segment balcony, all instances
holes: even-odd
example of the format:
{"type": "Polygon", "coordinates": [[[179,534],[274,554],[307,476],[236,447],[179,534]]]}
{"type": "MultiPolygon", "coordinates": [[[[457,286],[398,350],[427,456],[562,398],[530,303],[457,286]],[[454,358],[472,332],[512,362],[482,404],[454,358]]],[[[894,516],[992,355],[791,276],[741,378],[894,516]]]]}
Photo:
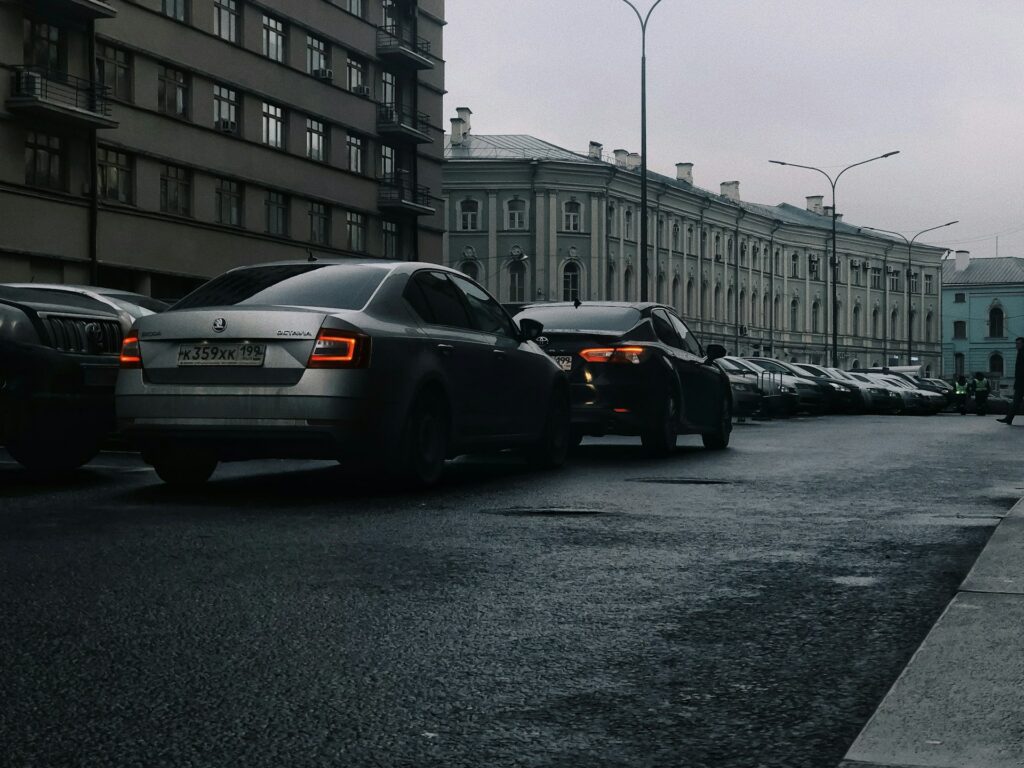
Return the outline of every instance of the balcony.
{"type": "Polygon", "coordinates": [[[430,193],[427,187],[413,184],[406,180],[392,176],[381,179],[378,194],[378,206],[381,211],[402,212],[417,215],[429,215],[435,213],[435,208],[430,205],[430,193]]]}
{"type": "Polygon", "coordinates": [[[107,86],[63,73],[34,68],[16,67],[13,74],[12,91],[5,104],[11,112],[62,122],[97,128],[116,128],[118,123],[110,117],[110,107],[107,97],[107,86]]]}
{"type": "Polygon", "coordinates": [[[107,3],[99,0],[31,0],[28,4],[47,16],[80,21],[84,21],[115,18],[118,12],[107,3]]]}
{"type": "Polygon", "coordinates": [[[399,106],[382,104],[378,106],[377,120],[376,125],[378,133],[382,136],[409,139],[416,143],[431,143],[429,119],[427,115],[423,113],[406,110],[399,106]]]}
{"type": "Polygon", "coordinates": [[[412,35],[406,36],[400,27],[392,25],[378,28],[377,37],[377,54],[379,58],[418,69],[431,69],[435,66],[430,56],[430,42],[422,38],[412,35]]]}

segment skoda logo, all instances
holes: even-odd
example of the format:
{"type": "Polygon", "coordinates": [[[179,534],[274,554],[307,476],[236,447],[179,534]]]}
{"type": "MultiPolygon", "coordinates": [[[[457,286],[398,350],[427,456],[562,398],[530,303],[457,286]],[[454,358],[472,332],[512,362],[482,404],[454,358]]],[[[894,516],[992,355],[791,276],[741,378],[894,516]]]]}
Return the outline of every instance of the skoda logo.
{"type": "Polygon", "coordinates": [[[216,318],[212,324],[212,328],[214,332],[219,333],[223,332],[226,328],[226,322],[225,318],[216,318]]]}

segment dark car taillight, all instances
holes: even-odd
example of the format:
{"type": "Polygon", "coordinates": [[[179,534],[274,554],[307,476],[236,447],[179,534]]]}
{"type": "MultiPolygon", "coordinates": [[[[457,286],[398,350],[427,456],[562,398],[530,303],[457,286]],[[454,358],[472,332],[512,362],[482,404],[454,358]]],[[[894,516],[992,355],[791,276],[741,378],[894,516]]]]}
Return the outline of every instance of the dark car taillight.
{"type": "Polygon", "coordinates": [[[124,369],[137,369],[142,368],[142,362],[140,342],[138,337],[133,335],[125,338],[122,344],[120,355],[120,367],[124,369]]]}
{"type": "Polygon", "coordinates": [[[321,329],[315,341],[307,366],[309,368],[365,368],[369,365],[370,338],[364,334],[330,329],[321,329]]]}
{"type": "Polygon", "coordinates": [[[582,350],[578,353],[584,360],[590,363],[605,363],[638,364],[642,362],[648,351],[646,347],[640,346],[621,346],[617,347],[591,348],[582,350]]]}

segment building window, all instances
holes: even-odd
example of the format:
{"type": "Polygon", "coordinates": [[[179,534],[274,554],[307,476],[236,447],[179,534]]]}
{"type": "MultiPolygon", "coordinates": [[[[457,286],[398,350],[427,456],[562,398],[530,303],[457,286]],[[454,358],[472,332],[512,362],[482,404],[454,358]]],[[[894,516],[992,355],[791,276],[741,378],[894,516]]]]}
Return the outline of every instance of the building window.
{"type": "Polygon", "coordinates": [[[386,144],[380,144],[380,164],[379,173],[381,179],[392,180],[395,178],[396,166],[396,152],[394,147],[386,144]]]}
{"type": "Polygon", "coordinates": [[[25,184],[32,186],[62,191],[65,187],[64,178],[64,145],[61,137],[35,132],[29,132],[26,137],[25,152],[25,184]]]}
{"type": "Polygon", "coordinates": [[[881,337],[880,330],[880,313],[878,308],[876,308],[872,311],[871,320],[871,337],[877,339],[881,337]]]}
{"type": "Polygon", "coordinates": [[[130,157],[126,154],[113,149],[99,147],[97,151],[97,189],[99,197],[105,200],[129,204],[133,202],[133,163],[130,157]]]}
{"type": "Polygon", "coordinates": [[[475,200],[467,199],[459,202],[459,229],[465,231],[473,231],[479,229],[480,217],[480,202],[475,200]]]}
{"type": "Polygon", "coordinates": [[[476,261],[467,261],[461,265],[460,270],[468,277],[472,280],[478,282],[480,281],[480,274],[479,263],[476,261]]]}
{"type": "Polygon", "coordinates": [[[954,293],[954,303],[966,303],[965,293],[954,293]]]}
{"type": "Polygon", "coordinates": [[[269,235],[287,236],[288,232],[289,208],[287,196],[283,193],[274,191],[268,191],[265,202],[266,212],[266,230],[269,235]]]}
{"type": "Polygon", "coordinates": [[[954,321],[953,326],[953,339],[967,339],[967,326],[966,321],[954,321]]]}
{"type": "Polygon", "coordinates": [[[854,336],[860,335],[861,331],[861,307],[858,305],[854,305],[852,312],[852,326],[851,331],[854,336]]]}
{"type": "Polygon", "coordinates": [[[674,251],[678,251],[680,247],[680,240],[681,228],[678,221],[674,221],[672,225],[671,246],[674,251]]]}
{"type": "Polygon", "coordinates": [[[363,0],[341,0],[342,7],[350,13],[361,18],[363,15],[363,0]]]}
{"type": "Polygon", "coordinates": [[[396,222],[384,220],[381,223],[382,249],[384,258],[394,259],[398,258],[398,226],[396,222]]]}
{"type": "Polygon", "coordinates": [[[933,342],[934,340],[933,335],[934,323],[933,312],[928,312],[925,319],[925,330],[926,342],[933,342]]]}
{"type": "Polygon", "coordinates": [[[632,292],[633,272],[631,267],[627,267],[623,274],[623,300],[628,301],[632,301],[632,292]]]}
{"type": "Polygon", "coordinates": [[[324,123],[315,119],[307,118],[306,123],[306,156],[310,159],[317,161],[327,161],[327,156],[326,132],[324,123]]]}
{"type": "Polygon", "coordinates": [[[882,283],[881,268],[873,267],[871,270],[870,288],[875,289],[882,289],[882,283]]]}
{"type": "Polygon", "coordinates": [[[633,214],[631,209],[626,209],[624,213],[624,237],[627,239],[633,239],[633,214]]]}
{"type": "Polygon", "coordinates": [[[790,307],[790,331],[800,331],[799,314],[799,303],[796,299],[792,299],[790,307]]]}
{"type": "Polygon", "coordinates": [[[508,294],[510,302],[521,302],[525,301],[525,265],[520,261],[514,261],[509,266],[509,292],[508,294]]]}
{"type": "Polygon", "coordinates": [[[385,71],[381,73],[381,103],[386,106],[392,109],[388,112],[392,120],[398,117],[393,113],[398,100],[397,96],[398,92],[397,78],[395,74],[390,72],[385,71]]]}
{"type": "Polygon", "coordinates": [[[1004,314],[1001,308],[997,307],[993,307],[989,313],[989,337],[1004,337],[1005,335],[1003,326],[1004,314]]]}
{"type": "Polygon", "coordinates": [[[162,8],[163,14],[178,21],[185,22],[188,16],[188,0],[162,0],[162,8]]]}
{"type": "Polygon", "coordinates": [[[284,22],[271,16],[264,14],[262,18],[262,54],[273,61],[283,62],[285,57],[285,45],[284,22]]]}
{"type": "Polygon", "coordinates": [[[232,226],[241,226],[242,222],[241,212],[242,208],[241,186],[238,182],[219,178],[215,192],[216,202],[216,221],[220,224],[232,226]]]}
{"type": "Polygon", "coordinates": [[[791,271],[790,276],[795,278],[799,278],[799,254],[794,252],[791,257],[791,271]]]}
{"type": "MultiPolygon", "coordinates": [[[[811,308],[811,329],[813,333],[820,333],[820,302],[814,301],[811,308]]],[[[841,308],[840,306],[838,313],[841,318],[842,315],[841,308]]]]}
{"type": "Polygon", "coordinates": [[[309,207],[310,232],[309,237],[310,242],[323,245],[328,245],[330,241],[330,227],[329,212],[327,207],[324,203],[316,202],[310,202],[309,207]]]}
{"type": "Polygon", "coordinates": [[[126,101],[132,101],[132,93],[131,56],[127,51],[104,44],[98,44],[96,63],[98,81],[108,88],[110,96],[126,101]]]}
{"type": "Polygon", "coordinates": [[[353,134],[349,134],[347,138],[348,160],[349,170],[358,174],[362,174],[364,165],[363,159],[364,153],[364,143],[362,138],[353,134]]]}
{"type": "Polygon", "coordinates": [[[992,376],[997,377],[1002,377],[1004,373],[1004,361],[1002,355],[999,353],[993,353],[989,359],[989,371],[992,376]]]}
{"type": "Polygon", "coordinates": [[[888,289],[891,291],[899,291],[900,289],[899,270],[890,267],[888,283],[888,289]]]}
{"type": "Polygon", "coordinates": [[[366,72],[366,65],[364,61],[355,57],[349,56],[347,62],[347,86],[349,90],[355,92],[360,90],[365,86],[366,72]]]}
{"type": "Polygon", "coordinates": [[[964,375],[965,367],[965,357],[963,353],[954,353],[954,372],[956,376],[964,375]]]}
{"type": "Polygon", "coordinates": [[[890,316],[890,322],[889,337],[896,340],[899,336],[899,318],[897,310],[894,308],[890,316]]]}
{"type": "Polygon", "coordinates": [[[26,19],[24,30],[24,65],[40,68],[55,73],[62,73],[67,71],[67,41],[64,31],[59,27],[52,24],[26,19]]]}
{"type": "Polygon", "coordinates": [[[564,266],[563,275],[562,301],[575,301],[580,298],[580,268],[578,264],[574,262],[570,262],[564,266]]]}
{"type": "Polygon", "coordinates": [[[308,74],[315,74],[326,71],[329,67],[327,52],[328,49],[325,41],[311,35],[306,35],[306,70],[308,74]]]}
{"type": "Polygon", "coordinates": [[[816,280],[820,280],[819,267],[819,260],[817,256],[812,255],[808,257],[808,269],[810,278],[816,280]]]}
{"type": "Polygon", "coordinates": [[[158,104],[160,112],[182,119],[187,119],[189,115],[189,80],[185,72],[161,65],[159,69],[158,88],[158,104]]]}
{"type": "Polygon", "coordinates": [[[237,0],[214,0],[214,35],[233,43],[238,43],[238,24],[239,16],[237,6],[237,0]]]}
{"type": "Polygon", "coordinates": [[[284,132],[283,111],[281,107],[266,102],[262,103],[262,144],[275,148],[284,148],[284,132]]]}
{"type": "Polygon", "coordinates": [[[160,208],[162,212],[185,216],[191,215],[191,171],[182,167],[166,164],[161,167],[160,184],[160,208]]]}
{"type": "Polygon", "coordinates": [[[855,286],[862,286],[862,270],[857,266],[851,264],[849,268],[851,283],[855,286]]]}
{"type": "Polygon", "coordinates": [[[518,199],[513,199],[508,201],[507,206],[506,228],[509,230],[522,230],[526,229],[526,221],[525,217],[526,209],[526,201],[518,199]]]}
{"type": "Polygon", "coordinates": [[[694,253],[694,231],[692,226],[687,228],[686,237],[686,251],[689,255],[694,253]]]}
{"type": "Polygon", "coordinates": [[[581,231],[581,206],[579,202],[571,201],[564,204],[563,229],[570,232],[577,232],[581,231]]]}
{"type": "Polygon", "coordinates": [[[346,218],[348,248],[353,251],[361,252],[365,250],[365,240],[366,220],[364,215],[356,212],[348,212],[346,218]]]}
{"type": "Polygon", "coordinates": [[[609,203],[607,210],[607,232],[609,236],[616,236],[618,233],[617,206],[613,203],[609,203]]]}
{"type": "Polygon", "coordinates": [[[929,274],[924,274],[924,290],[925,294],[929,295],[934,293],[933,275],[929,274]]]}
{"type": "Polygon", "coordinates": [[[238,134],[238,98],[235,89],[220,85],[213,85],[213,117],[215,129],[226,133],[238,134]]]}
{"type": "Polygon", "coordinates": [[[918,291],[919,280],[918,279],[919,275],[915,272],[911,272],[909,277],[910,287],[910,293],[917,293],[918,291]]]}

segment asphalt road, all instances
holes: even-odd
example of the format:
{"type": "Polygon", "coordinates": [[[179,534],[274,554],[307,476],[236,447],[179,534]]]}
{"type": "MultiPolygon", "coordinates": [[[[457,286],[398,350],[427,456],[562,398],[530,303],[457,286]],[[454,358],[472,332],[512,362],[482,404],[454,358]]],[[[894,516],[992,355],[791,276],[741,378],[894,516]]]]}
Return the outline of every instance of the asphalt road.
{"type": "Polygon", "coordinates": [[[9,766],[808,766],[835,766],[946,604],[1002,514],[1024,493],[1019,463],[1024,431],[973,415],[926,418],[837,417],[739,425],[727,453],[706,452],[690,437],[670,460],[646,460],[633,440],[588,441],[565,471],[535,474],[510,458],[456,462],[440,489],[421,495],[400,494],[324,463],[271,462],[222,467],[206,490],[187,494],[170,492],[134,456],[108,453],[60,485],[33,483],[0,451],[0,752],[9,766]]]}

